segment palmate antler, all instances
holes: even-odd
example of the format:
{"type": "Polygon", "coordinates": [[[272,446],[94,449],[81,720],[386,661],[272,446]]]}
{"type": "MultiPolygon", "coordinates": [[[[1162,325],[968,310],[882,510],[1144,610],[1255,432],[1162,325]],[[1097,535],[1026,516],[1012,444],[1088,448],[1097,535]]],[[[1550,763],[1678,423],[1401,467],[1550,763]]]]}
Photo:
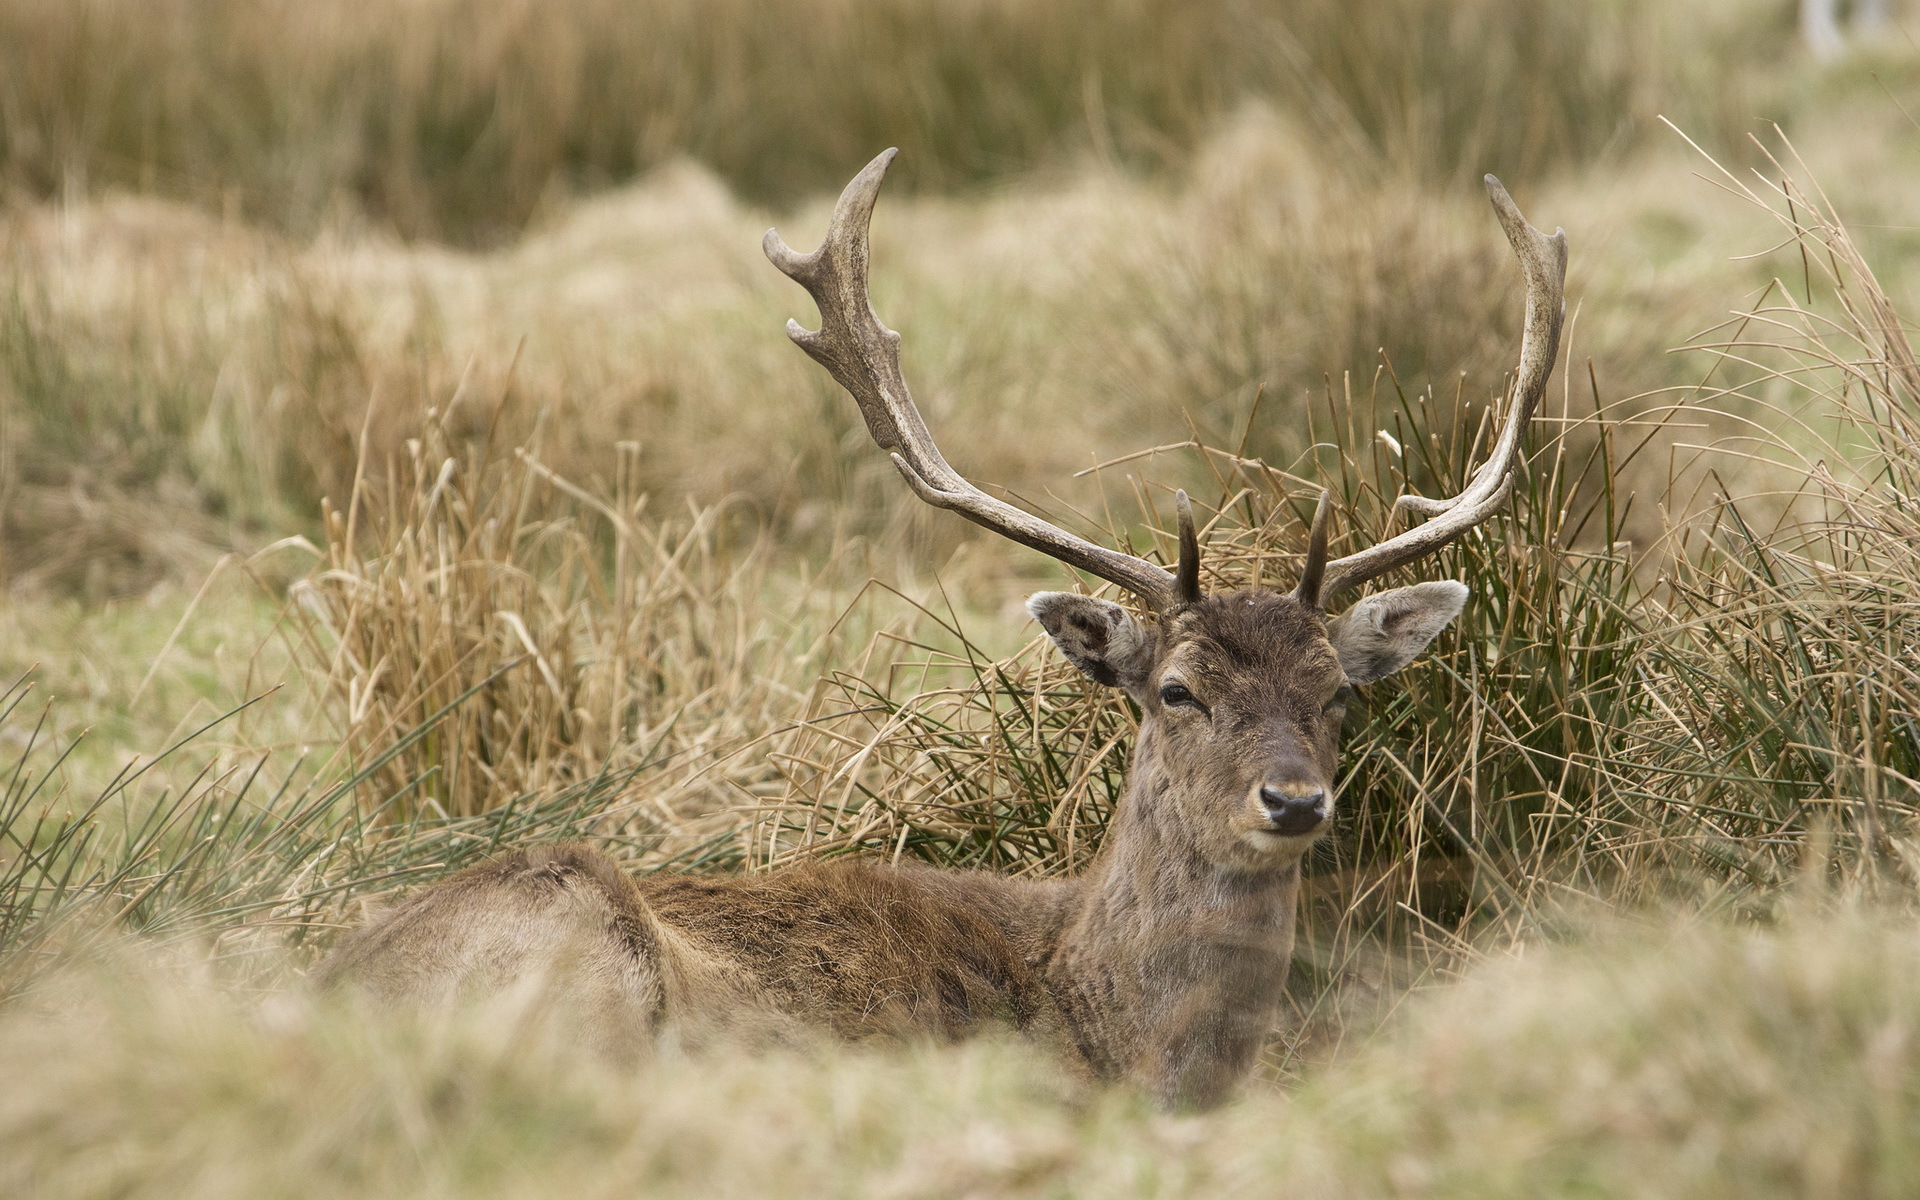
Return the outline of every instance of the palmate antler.
{"type": "Polygon", "coordinates": [[[868,294],[868,226],[880,185],[897,149],[888,149],[869,163],[842,192],[821,247],[809,254],[798,254],[771,228],[763,238],[763,249],[777,267],[808,290],[821,313],[821,329],[809,332],[791,319],[787,327],[790,338],[827,369],[857,402],[875,442],[888,452],[911,488],[927,503],[956,512],[993,531],[1138,594],[1157,612],[1198,598],[1198,553],[1189,511],[1183,503],[1182,574],[1179,578],[1149,560],[1114,551],[1076,536],[979,490],[947,463],[927,429],[901,373],[898,358],[899,334],[887,328],[872,310],[868,294]]]}
{"type": "MultiPolygon", "coordinates": [[[[1179,492],[1180,550],[1177,574],[1142,558],[1111,550],[1078,537],[981,491],[948,465],[929,432],[904,380],[898,361],[899,334],[880,322],[868,299],[868,226],[880,186],[897,149],[888,149],[871,161],[843,190],[820,248],[804,256],[790,248],[772,228],[762,241],[770,261],[810,292],[822,316],[821,328],[811,332],[789,319],[787,333],[855,398],[872,436],[923,502],[954,511],[1003,536],[1134,592],[1155,612],[1166,613],[1200,600],[1199,551],[1188,499],[1179,492]]],[[[1329,562],[1326,556],[1329,503],[1321,497],[1297,596],[1317,606],[1338,592],[1439,549],[1498,511],[1508,495],[1521,438],[1544,389],[1555,358],[1564,305],[1565,238],[1559,230],[1550,239],[1528,224],[1497,180],[1486,177],[1493,204],[1527,273],[1526,322],[1513,406],[1492,456],[1460,495],[1442,502],[1403,496],[1399,503],[1436,519],[1363,551],[1329,562]]]]}

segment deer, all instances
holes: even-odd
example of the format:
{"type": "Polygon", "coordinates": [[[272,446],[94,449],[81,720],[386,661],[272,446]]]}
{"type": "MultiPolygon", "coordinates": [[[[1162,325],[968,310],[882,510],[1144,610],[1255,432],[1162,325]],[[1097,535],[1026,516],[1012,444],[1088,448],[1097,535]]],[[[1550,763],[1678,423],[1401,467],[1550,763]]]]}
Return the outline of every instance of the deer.
{"type": "Polygon", "coordinates": [[[882,324],[868,300],[868,225],[894,149],[872,160],[842,192],[820,247],[801,255],[770,228],[762,245],[772,264],[811,293],[822,320],[816,331],[789,320],[787,334],[853,397],[873,438],[919,499],[1133,594],[1141,611],[1084,592],[1040,591],[1025,606],[1066,660],[1096,684],[1126,692],[1140,713],[1127,785],[1088,867],[1073,876],[1037,878],[843,858],[742,875],[629,874],[605,854],[577,843],[523,847],[425,888],[348,934],[314,975],[322,988],[350,988],[382,1004],[441,1010],[474,995],[521,995],[521,1012],[566,1012],[572,1037],[629,1062],[664,1044],[701,1045],[723,1037],[952,1038],[1003,1028],[1050,1043],[1080,1076],[1140,1086],[1173,1110],[1221,1104],[1251,1071],[1278,1018],[1294,940],[1303,856],[1335,820],[1337,743],[1353,691],[1403,669],[1464,609],[1469,589],[1457,581],[1426,581],[1366,595],[1329,618],[1328,601],[1448,545],[1501,510],[1511,492],[1525,434],[1556,361],[1564,312],[1565,234],[1534,229],[1496,178],[1485,177],[1492,206],[1525,274],[1525,324],[1505,418],[1489,456],[1455,497],[1400,496],[1396,505],[1428,518],[1364,549],[1329,560],[1330,496],[1320,493],[1294,588],[1204,593],[1192,505],[1179,491],[1176,569],[1081,538],[979,489],[948,465],[917,408],[899,366],[900,335],[882,324]]]}

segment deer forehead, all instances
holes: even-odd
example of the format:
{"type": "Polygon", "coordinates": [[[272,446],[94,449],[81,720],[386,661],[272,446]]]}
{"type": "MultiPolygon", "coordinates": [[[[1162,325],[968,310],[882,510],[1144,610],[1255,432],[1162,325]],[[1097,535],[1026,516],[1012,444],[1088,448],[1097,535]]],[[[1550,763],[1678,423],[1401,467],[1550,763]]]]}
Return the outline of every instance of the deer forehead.
{"type": "Polygon", "coordinates": [[[1321,613],[1289,595],[1260,592],[1235,592],[1207,598],[1177,615],[1168,625],[1163,670],[1180,672],[1192,681],[1236,687],[1263,685],[1262,691],[1272,688],[1317,690],[1321,684],[1342,674],[1321,613]]]}

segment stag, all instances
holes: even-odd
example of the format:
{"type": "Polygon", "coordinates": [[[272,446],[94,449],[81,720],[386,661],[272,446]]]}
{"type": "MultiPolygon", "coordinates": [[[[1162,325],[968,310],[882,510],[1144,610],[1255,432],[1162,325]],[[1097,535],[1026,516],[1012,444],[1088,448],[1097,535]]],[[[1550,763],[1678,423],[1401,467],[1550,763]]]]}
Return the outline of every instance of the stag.
{"type": "Polygon", "coordinates": [[[349,985],[379,1000],[437,1009],[474,994],[533,996],[591,1045],[631,1058],[665,1037],[689,1043],[726,1035],[959,1035],[1007,1024],[1057,1044],[1068,1061],[1098,1080],[1131,1079],[1174,1108],[1217,1104],[1248,1071],[1275,1020],[1292,949],[1301,857],[1334,819],[1337,739],[1351,691],[1407,666],[1462,609],[1469,591],[1457,581],[1422,582],[1365,596],[1329,620],[1329,600],[1452,542],[1500,510],[1510,492],[1524,434],[1550,377],[1563,316],[1565,237],[1533,229],[1492,175],[1486,186],[1526,278],[1524,330],[1508,415],[1489,457],[1458,496],[1440,501],[1405,495],[1398,504],[1429,519],[1352,555],[1328,559],[1329,498],[1321,494],[1295,588],[1204,594],[1191,505],[1179,493],[1177,570],[1082,539],[980,490],[951,468],[933,440],[899,369],[899,335],[881,323],[868,301],[868,222],[894,150],[887,150],[847,185],[820,248],[800,255],[769,229],[763,245],[773,264],[811,293],[822,318],[818,331],[789,322],[788,334],[854,397],[872,435],[919,498],[1134,594],[1145,615],[1091,594],[1040,592],[1026,606],[1067,660],[1096,683],[1126,691],[1141,717],[1128,786],[1091,864],[1080,876],[1042,880],[860,861],[819,863],[743,877],[628,875],[598,851],[570,845],[523,848],[424,890],[349,935],[317,974],[322,985],[349,985]]]}

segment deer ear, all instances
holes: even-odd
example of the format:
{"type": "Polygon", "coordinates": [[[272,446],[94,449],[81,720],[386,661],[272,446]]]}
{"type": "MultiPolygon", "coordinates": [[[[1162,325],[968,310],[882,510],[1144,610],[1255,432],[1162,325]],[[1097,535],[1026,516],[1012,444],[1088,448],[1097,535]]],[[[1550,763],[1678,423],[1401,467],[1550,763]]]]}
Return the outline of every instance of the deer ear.
{"type": "Polygon", "coordinates": [[[1460,613],[1469,594],[1468,587],[1456,581],[1443,581],[1417,584],[1364,597],[1330,623],[1329,636],[1350,684],[1368,684],[1405,667],[1460,613]]]}
{"type": "Polygon", "coordinates": [[[1077,593],[1042,592],[1029,597],[1027,610],[1040,623],[1065,657],[1086,675],[1101,684],[1133,690],[1143,684],[1152,666],[1152,642],[1148,630],[1119,604],[1077,593]]]}

